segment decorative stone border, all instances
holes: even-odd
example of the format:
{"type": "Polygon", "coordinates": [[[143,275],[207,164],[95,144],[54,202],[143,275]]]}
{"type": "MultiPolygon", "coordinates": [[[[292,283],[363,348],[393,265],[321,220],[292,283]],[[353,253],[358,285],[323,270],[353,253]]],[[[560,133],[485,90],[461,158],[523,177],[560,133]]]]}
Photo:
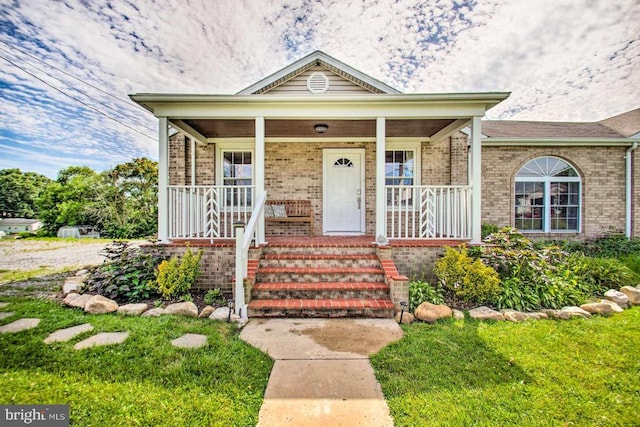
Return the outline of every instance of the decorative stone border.
{"type": "MultiPolygon", "coordinates": [[[[476,320],[508,321],[517,322],[532,320],[548,319],[548,318],[565,320],[575,317],[589,318],[593,315],[610,315],[621,312],[634,305],[640,305],[640,285],[635,287],[625,286],[618,291],[611,289],[604,294],[604,299],[584,304],[579,307],[575,306],[568,306],[558,310],[550,309],[544,309],[537,312],[522,312],[510,309],[505,309],[497,311],[485,306],[477,307],[468,311],[469,317],[476,320]]],[[[417,307],[414,314],[404,313],[402,317],[402,324],[412,323],[415,319],[434,324],[437,320],[446,318],[463,319],[465,314],[458,310],[453,310],[445,305],[437,305],[426,302],[417,307]]],[[[396,313],[396,321],[400,322],[400,313],[396,313]]]]}

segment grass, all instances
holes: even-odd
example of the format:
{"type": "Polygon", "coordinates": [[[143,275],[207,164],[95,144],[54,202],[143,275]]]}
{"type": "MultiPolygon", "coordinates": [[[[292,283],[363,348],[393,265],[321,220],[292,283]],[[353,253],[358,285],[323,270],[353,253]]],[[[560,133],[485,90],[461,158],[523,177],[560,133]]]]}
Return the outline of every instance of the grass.
{"type": "Polygon", "coordinates": [[[0,404],[70,404],[71,425],[186,426],[200,425],[223,426],[252,426],[256,424],[272,364],[267,356],[241,341],[236,327],[222,322],[171,316],[157,318],[123,317],[112,315],[85,315],[82,311],[64,308],[53,302],[21,298],[2,298],[12,303],[3,311],[13,311],[17,314],[0,322],[6,324],[20,317],[38,317],[42,319],[38,328],[14,334],[0,334],[0,404]],[[93,333],[129,330],[130,336],[124,344],[76,351],[72,345],[93,333]],[[68,343],[45,345],[42,341],[48,334],[58,329],[87,323],[94,325],[94,331],[76,338],[68,343]],[[172,347],[169,342],[185,333],[199,333],[207,336],[209,345],[203,349],[187,350],[172,347]]]}
{"type": "Polygon", "coordinates": [[[372,363],[381,384],[396,426],[488,426],[507,425],[530,426],[618,426],[639,425],[637,408],[640,403],[640,358],[640,308],[636,307],[611,317],[594,317],[589,320],[551,321],[534,321],[518,324],[508,322],[482,323],[469,320],[443,322],[435,325],[417,324],[403,326],[405,337],[400,341],[387,347],[372,358],[372,363]]]}

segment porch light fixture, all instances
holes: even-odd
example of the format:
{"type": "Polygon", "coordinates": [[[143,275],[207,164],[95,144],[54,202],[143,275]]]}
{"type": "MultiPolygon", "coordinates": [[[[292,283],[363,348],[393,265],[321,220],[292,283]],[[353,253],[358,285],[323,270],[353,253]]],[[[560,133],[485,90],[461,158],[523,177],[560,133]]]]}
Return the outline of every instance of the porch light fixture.
{"type": "Polygon", "coordinates": [[[327,132],[328,130],[328,125],[324,124],[317,124],[315,125],[314,126],[314,130],[316,133],[323,134],[327,132]]]}

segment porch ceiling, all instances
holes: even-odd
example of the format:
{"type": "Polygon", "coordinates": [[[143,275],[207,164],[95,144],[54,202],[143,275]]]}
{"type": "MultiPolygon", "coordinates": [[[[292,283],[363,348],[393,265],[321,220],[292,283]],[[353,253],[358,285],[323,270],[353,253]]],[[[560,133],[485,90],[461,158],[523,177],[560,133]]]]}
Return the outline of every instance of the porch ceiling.
{"type": "MultiPolygon", "coordinates": [[[[376,137],[376,120],[288,120],[276,119],[272,120],[266,119],[265,124],[265,137],[299,137],[303,138],[316,137],[376,137]],[[319,123],[328,125],[328,131],[321,135],[314,132],[314,125],[319,123]]],[[[255,120],[239,119],[188,119],[182,121],[207,138],[255,137],[255,120]]],[[[386,119],[386,137],[431,137],[455,121],[454,119],[386,119]]]]}

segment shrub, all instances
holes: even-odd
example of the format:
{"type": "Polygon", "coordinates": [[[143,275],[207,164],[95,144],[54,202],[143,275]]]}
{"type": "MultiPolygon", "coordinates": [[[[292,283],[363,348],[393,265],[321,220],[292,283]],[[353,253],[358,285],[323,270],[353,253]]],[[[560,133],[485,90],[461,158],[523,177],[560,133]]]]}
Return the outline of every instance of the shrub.
{"type": "Polygon", "coordinates": [[[613,258],[589,258],[585,257],[586,265],[582,271],[582,279],[590,285],[593,295],[602,294],[609,289],[619,289],[624,286],[635,286],[638,280],[638,276],[621,261],[613,258]]]}
{"type": "Polygon", "coordinates": [[[192,254],[191,248],[188,247],[181,259],[175,256],[168,260],[163,261],[157,268],[156,277],[157,288],[161,295],[165,298],[179,297],[187,294],[196,280],[199,274],[199,263],[204,251],[199,251],[197,255],[192,254]]]}
{"type": "Polygon", "coordinates": [[[210,305],[224,305],[226,301],[224,297],[222,295],[221,289],[217,288],[215,289],[211,289],[207,291],[204,297],[204,300],[205,304],[210,305]]]}
{"type": "Polygon", "coordinates": [[[481,226],[481,238],[484,240],[487,236],[491,234],[496,233],[500,230],[499,226],[495,224],[483,223],[481,226]]]}
{"type": "Polygon", "coordinates": [[[494,269],[484,264],[478,259],[474,260],[468,256],[464,247],[459,250],[447,247],[443,257],[437,261],[434,270],[439,282],[445,290],[451,293],[454,298],[458,297],[462,298],[465,302],[484,303],[491,300],[498,293],[500,281],[498,274],[494,269]]]}
{"type": "Polygon", "coordinates": [[[622,258],[622,262],[631,270],[637,275],[640,276],[640,254],[636,254],[632,255],[628,255],[622,258]]]}
{"type": "Polygon", "coordinates": [[[117,300],[124,300],[128,302],[133,302],[151,297],[155,292],[152,284],[155,278],[154,273],[157,266],[166,258],[156,251],[144,250],[137,248],[130,248],[127,242],[115,241],[106,246],[102,253],[107,258],[104,263],[91,271],[86,283],[90,291],[117,300]]]}
{"type": "Polygon", "coordinates": [[[409,283],[409,309],[412,313],[422,302],[428,302],[434,304],[444,304],[444,297],[441,289],[437,286],[433,286],[429,283],[421,281],[413,281],[409,283]]]}
{"type": "Polygon", "coordinates": [[[640,255],[640,238],[629,239],[622,235],[610,235],[606,236],[587,240],[583,242],[565,242],[563,248],[570,252],[581,252],[586,255],[593,257],[606,258],[622,258],[631,255],[640,255]]]}

